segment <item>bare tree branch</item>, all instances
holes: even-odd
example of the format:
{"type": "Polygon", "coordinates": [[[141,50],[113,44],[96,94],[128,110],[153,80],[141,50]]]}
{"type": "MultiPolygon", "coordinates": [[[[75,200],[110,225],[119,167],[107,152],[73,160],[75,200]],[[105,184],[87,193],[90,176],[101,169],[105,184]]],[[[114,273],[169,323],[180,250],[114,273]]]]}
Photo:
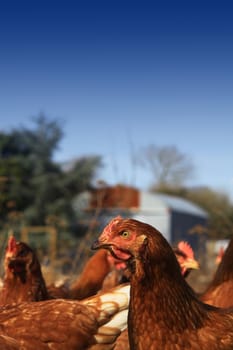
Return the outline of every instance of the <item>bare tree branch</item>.
{"type": "Polygon", "coordinates": [[[148,166],[151,171],[154,178],[154,181],[157,187],[166,186],[181,186],[188,179],[193,176],[194,167],[190,159],[183,153],[178,150],[176,146],[164,146],[160,147],[155,145],[150,145],[142,150],[140,158],[143,166],[148,166]]]}

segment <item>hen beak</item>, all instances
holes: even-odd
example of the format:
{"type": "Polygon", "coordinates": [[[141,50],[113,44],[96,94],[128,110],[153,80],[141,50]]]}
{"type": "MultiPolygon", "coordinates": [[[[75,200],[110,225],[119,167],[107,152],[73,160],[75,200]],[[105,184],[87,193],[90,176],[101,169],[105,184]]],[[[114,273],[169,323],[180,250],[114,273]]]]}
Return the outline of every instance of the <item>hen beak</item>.
{"type": "Polygon", "coordinates": [[[200,268],[200,266],[197,260],[193,259],[187,259],[189,260],[185,261],[184,266],[186,269],[194,269],[196,270],[200,268]]]}
{"type": "Polygon", "coordinates": [[[99,240],[96,240],[96,242],[95,240],[91,246],[91,249],[94,250],[100,249],[100,244],[99,240]]]}
{"type": "Polygon", "coordinates": [[[91,247],[92,250],[95,250],[103,248],[108,249],[109,249],[110,245],[111,244],[107,244],[99,240],[95,240],[97,241],[94,241],[91,247]]]}

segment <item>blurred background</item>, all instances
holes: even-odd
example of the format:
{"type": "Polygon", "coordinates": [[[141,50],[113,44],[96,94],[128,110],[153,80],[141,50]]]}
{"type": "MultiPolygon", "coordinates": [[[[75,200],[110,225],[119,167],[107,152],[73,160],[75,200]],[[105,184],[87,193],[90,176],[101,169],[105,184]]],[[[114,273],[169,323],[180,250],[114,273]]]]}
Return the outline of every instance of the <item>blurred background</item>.
{"type": "Polygon", "coordinates": [[[48,279],[54,279],[65,274],[77,274],[91,254],[91,244],[109,218],[115,215],[135,216],[148,222],[148,210],[153,224],[162,230],[166,222],[170,222],[170,231],[163,232],[172,245],[184,238],[193,244],[195,252],[202,263],[200,271],[195,271],[191,277],[205,284],[211,276],[216,266],[215,260],[220,250],[225,248],[233,233],[233,164],[232,159],[233,133],[233,29],[231,1],[77,1],[51,1],[9,1],[0,3],[0,35],[1,39],[0,78],[0,251],[3,256],[7,238],[11,234],[30,243],[38,252],[48,279]],[[171,212],[173,216],[161,222],[158,218],[160,208],[171,212]],[[167,195],[161,201],[155,196],[167,195]],[[184,215],[177,220],[177,213],[184,215]]]}

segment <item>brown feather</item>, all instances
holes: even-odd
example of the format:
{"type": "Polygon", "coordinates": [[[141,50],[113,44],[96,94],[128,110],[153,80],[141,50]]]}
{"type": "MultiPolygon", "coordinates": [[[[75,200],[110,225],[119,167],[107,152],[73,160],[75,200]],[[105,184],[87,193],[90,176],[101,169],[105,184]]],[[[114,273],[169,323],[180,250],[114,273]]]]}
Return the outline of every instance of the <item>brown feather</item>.
{"type": "Polygon", "coordinates": [[[3,350],[19,350],[19,344],[16,340],[11,337],[6,336],[2,335],[0,335],[0,349],[3,350]]]}
{"type": "MultiPolygon", "coordinates": [[[[112,326],[108,325],[121,310],[127,310],[129,301],[129,296],[128,287],[123,286],[122,288],[116,288],[107,293],[101,293],[97,296],[80,301],[59,299],[36,302],[31,302],[14,305],[6,305],[0,309],[0,337],[5,336],[14,338],[21,346],[17,349],[30,350],[38,349],[43,350],[83,350],[88,349],[98,343],[99,338],[103,345],[99,348],[104,350],[113,349],[115,340],[121,332],[121,328],[118,328],[116,324],[112,326]],[[104,326],[106,329],[104,333],[104,326]]],[[[127,313],[125,319],[123,317],[123,324],[127,322],[127,313]]]]}
{"type": "Polygon", "coordinates": [[[39,301],[48,299],[48,296],[44,278],[41,271],[40,263],[37,257],[36,252],[23,242],[18,242],[11,237],[10,236],[4,259],[4,272],[3,285],[0,292],[0,305],[3,305],[11,303],[19,303],[25,301],[39,301]]]}
{"type": "Polygon", "coordinates": [[[162,234],[150,225],[133,219],[122,219],[118,217],[113,220],[106,227],[94,247],[103,247],[110,250],[114,255],[124,257],[131,271],[131,288],[128,327],[130,346],[131,350],[155,350],[201,349],[224,350],[233,349],[233,310],[222,310],[203,303],[197,298],[182,276],[178,262],[172,249],[162,234]]]}
{"type": "MultiPolygon", "coordinates": [[[[112,270],[112,266],[109,261],[108,258],[109,253],[105,250],[99,250],[89,259],[84,267],[82,272],[75,282],[71,285],[70,290],[70,298],[75,299],[81,300],[88,297],[96,294],[102,287],[104,281],[106,277],[112,270]]],[[[113,285],[110,286],[113,287],[113,285]]]]}
{"type": "Polygon", "coordinates": [[[200,299],[206,303],[220,307],[228,307],[233,306],[233,237],[229,243],[227,247],[220,263],[216,271],[212,281],[206,290],[201,296],[200,299]]]}

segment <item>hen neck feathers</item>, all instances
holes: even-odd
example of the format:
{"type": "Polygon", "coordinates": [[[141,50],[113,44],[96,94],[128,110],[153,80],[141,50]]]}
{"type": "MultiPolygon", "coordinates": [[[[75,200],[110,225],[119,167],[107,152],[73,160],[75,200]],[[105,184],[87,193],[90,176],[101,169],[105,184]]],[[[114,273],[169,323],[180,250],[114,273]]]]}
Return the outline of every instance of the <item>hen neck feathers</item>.
{"type": "Polygon", "coordinates": [[[205,318],[206,310],[200,302],[195,296],[192,290],[186,282],[181,274],[179,265],[175,256],[169,246],[165,243],[160,247],[156,246],[152,239],[139,259],[136,259],[136,265],[135,272],[131,278],[131,306],[133,304],[134,316],[140,318],[142,314],[145,320],[148,313],[148,319],[153,319],[154,324],[162,323],[166,326],[174,329],[191,327],[199,327],[201,320],[205,318]],[[170,312],[169,317],[166,314],[170,312]]]}

